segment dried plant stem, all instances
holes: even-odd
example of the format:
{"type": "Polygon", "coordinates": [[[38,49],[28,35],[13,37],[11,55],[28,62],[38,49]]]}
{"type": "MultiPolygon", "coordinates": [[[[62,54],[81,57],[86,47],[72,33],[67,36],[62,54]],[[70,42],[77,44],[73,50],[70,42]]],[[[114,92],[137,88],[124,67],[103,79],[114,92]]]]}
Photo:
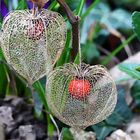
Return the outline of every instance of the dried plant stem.
{"type": "Polygon", "coordinates": [[[35,4],[33,2],[33,6],[32,11],[33,17],[35,14],[35,4]]]}
{"type": "Polygon", "coordinates": [[[75,16],[65,1],[66,0],[57,0],[57,1],[60,5],[66,14],[72,26],[72,45],[71,58],[73,62],[78,52],[80,42],[79,35],[79,23],[80,19],[79,21],[80,18],[77,16],[75,16]]]}
{"type": "Polygon", "coordinates": [[[39,9],[43,7],[44,7],[44,5],[49,1],[47,0],[28,0],[30,1],[37,6],[38,6],[39,9]]]}

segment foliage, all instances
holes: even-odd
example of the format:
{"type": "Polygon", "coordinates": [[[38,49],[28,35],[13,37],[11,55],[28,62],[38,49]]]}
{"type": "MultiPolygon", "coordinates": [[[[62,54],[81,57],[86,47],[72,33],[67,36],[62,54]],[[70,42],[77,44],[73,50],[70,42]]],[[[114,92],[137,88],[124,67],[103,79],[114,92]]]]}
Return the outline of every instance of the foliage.
{"type": "Polygon", "coordinates": [[[92,63],[92,61],[98,59],[100,55],[100,53],[97,48],[96,46],[98,45],[94,44],[93,44],[89,42],[90,43],[84,44],[81,46],[82,56],[83,61],[85,61],[87,63],[92,63]]]}
{"type": "Polygon", "coordinates": [[[140,19],[139,21],[140,17],[140,12],[137,12],[137,11],[133,13],[132,16],[132,22],[133,20],[132,24],[133,22],[133,27],[134,31],[137,35],[137,36],[140,40],[140,19]]]}
{"type": "Polygon", "coordinates": [[[140,106],[140,80],[137,80],[134,84],[131,89],[131,95],[133,98],[133,99],[138,106],[140,106]]]}
{"type": "Polygon", "coordinates": [[[140,72],[136,70],[140,65],[140,64],[135,64],[127,63],[123,63],[119,65],[120,70],[124,71],[126,73],[134,78],[139,79],[140,81],[140,72]]]}
{"type": "Polygon", "coordinates": [[[62,132],[63,136],[63,140],[73,140],[73,137],[69,129],[67,128],[63,128],[62,132]]]}

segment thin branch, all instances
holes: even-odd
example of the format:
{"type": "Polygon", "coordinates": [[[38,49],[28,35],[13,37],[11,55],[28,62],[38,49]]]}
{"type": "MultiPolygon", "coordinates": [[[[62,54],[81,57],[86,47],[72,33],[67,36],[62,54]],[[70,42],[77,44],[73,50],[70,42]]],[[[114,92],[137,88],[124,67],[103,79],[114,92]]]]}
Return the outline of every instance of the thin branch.
{"type": "Polygon", "coordinates": [[[72,28],[72,45],[71,58],[73,62],[78,52],[79,44],[80,43],[79,40],[80,42],[79,35],[79,23],[80,19],[79,21],[80,18],[77,16],[75,16],[65,1],[66,0],[56,0],[60,5],[61,6],[63,10],[66,14],[71,24],[72,28]]]}
{"type": "Polygon", "coordinates": [[[75,17],[73,13],[65,1],[66,0],[56,0],[60,5],[66,14],[71,24],[72,24],[77,22],[77,18],[76,15],[75,17]]]}
{"type": "Polygon", "coordinates": [[[38,6],[39,9],[43,7],[44,7],[44,5],[50,0],[28,0],[31,1],[34,5],[38,6]]]}

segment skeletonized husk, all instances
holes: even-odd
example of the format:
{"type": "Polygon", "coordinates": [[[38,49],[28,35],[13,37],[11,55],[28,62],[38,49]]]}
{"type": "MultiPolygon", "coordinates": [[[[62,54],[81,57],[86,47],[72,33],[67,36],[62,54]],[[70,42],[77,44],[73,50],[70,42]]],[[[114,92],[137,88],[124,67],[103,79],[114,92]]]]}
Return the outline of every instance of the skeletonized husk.
{"type": "Polygon", "coordinates": [[[112,78],[109,73],[108,73],[106,68],[100,65],[90,66],[86,64],[79,65],[73,64],[67,64],[63,66],[56,69],[52,72],[49,74],[46,86],[46,97],[48,104],[49,107],[53,114],[60,120],[66,124],[74,128],[82,128],[82,129],[94,124],[98,123],[105,119],[111,114],[115,107],[117,100],[117,93],[115,84],[112,78]],[[78,76],[81,79],[88,80],[90,83],[91,88],[90,93],[86,96],[82,98],[76,98],[70,94],[68,89],[70,81],[74,79],[77,79],[78,76]]]}
{"type": "Polygon", "coordinates": [[[32,14],[32,11],[28,10],[17,10],[10,13],[5,17],[2,27],[2,31],[3,31],[1,38],[2,42],[1,43],[4,54],[7,61],[13,68],[31,84],[47,74],[52,68],[55,63],[59,57],[65,45],[66,35],[66,27],[65,22],[62,16],[55,12],[50,11],[45,9],[40,10],[42,11],[36,11],[35,15],[32,14]]]}

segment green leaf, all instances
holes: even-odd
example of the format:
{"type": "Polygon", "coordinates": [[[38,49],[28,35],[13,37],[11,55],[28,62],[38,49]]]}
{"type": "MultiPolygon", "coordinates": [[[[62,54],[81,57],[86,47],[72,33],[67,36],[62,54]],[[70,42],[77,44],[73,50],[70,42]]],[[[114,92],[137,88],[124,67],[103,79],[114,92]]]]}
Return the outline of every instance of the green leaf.
{"type": "Polygon", "coordinates": [[[137,68],[135,69],[140,72],[140,67],[139,67],[137,68]]]}
{"type": "Polygon", "coordinates": [[[104,140],[106,136],[108,136],[111,132],[116,130],[117,128],[111,126],[107,126],[106,124],[102,122],[103,123],[100,123],[96,125],[92,126],[92,128],[95,132],[98,140],[104,140]]]}
{"type": "Polygon", "coordinates": [[[124,91],[123,87],[119,86],[117,92],[118,90],[118,98],[116,107],[113,113],[105,120],[108,125],[112,125],[117,127],[117,126],[122,124],[123,123],[128,123],[132,118],[132,113],[126,102],[125,97],[125,89],[124,91]]]}
{"type": "Polygon", "coordinates": [[[0,49],[0,61],[3,61],[4,57],[1,47],[0,49]]]}
{"type": "Polygon", "coordinates": [[[67,4],[68,4],[72,11],[73,9],[73,12],[76,8],[77,10],[77,6],[78,7],[81,0],[65,0],[67,4]]]}
{"type": "Polygon", "coordinates": [[[47,132],[48,136],[53,136],[55,129],[55,127],[53,123],[52,122],[50,117],[47,117],[47,125],[48,123],[47,132]]]}
{"type": "Polygon", "coordinates": [[[79,16],[81,16],[82,12],[85,2],[85,0],[81,0],[77,9],[76,10],[76,14],[79,16]]]}
{"type": "MultiPolygon", "coordinates": [[[[81,49],[82,61],[85,61],[87,63],[92,63],[93,60],[99,58],[100,54],[96,47],[96,46],[97,45],[90,42],[85,43],[87,44],[81,45],[81,49]]],[[[78,53],[74,61],[75,64],[79,64],[80,60],[79,56],[80,58],[80,53],[78,53]]]]}
{"type": "MultiPolygon", "coordinates": [[[[17,74],[16,76],[15,74],[15,77],[16,87],[15,87],[18,94],[18,96],[27,98],[28,100],[31,96],[31,93],[28,87],[27,86],[27,85],[23,79],[24,78],[20,77],[21,76],[17,74]]],[[[15,73],[13,72],[15,71],[11,71],[11,74],[15,73]]]]}
{"type": "MultiPolygon", "coordinates": [[[[85,20],[83,20],[83,24],[81,38],[82,43],[85,43],[86,38],[87,40],[88,33],[90,28],[94,26],[98,23],[101,26],[99,27],[103,30],[99,30],[97,34],[96,32],[96,36],[107,36],[111,33],[103,27],[103,25],[109,29],[111,30],[112,28],[117,30],[118,29],[125,32],[125,34],[127,30],[127,32],[131,32],[132,27],[131,26],[131,13],[126,10],[120,8],[112,11],[108,4],[103,2],[101,2],[93,8],[95,9],[91,9],[90,13],[86,16],[85,20]],[[126,19],[128,20],[123,20],[126,19]]],[[[100,45],[105,38],[101,37],[98,42],[99,42],[100,45]]]]}
{"type": "Polygon", "coordinates": [[[134,31],[137,35],[137,36],[139,39],[140,41],[140,12],[134,12],[132,15],[132,23],[134,31]]]}
{"type": "Polygon", "coordinates": [[[127,29],[125,30],[131,29],[131,13],[130,13],[126,10],[120,8],[113,11],[111,11],[106,15],[104,15],[101,20],[101,23],[106,25],[107,27],[115,29],[120,29],[122,30],[127,29]],[[123,20],[126,19],[128,20],[123,20]]]}
{"type": "Polygon", "coordinates": [[[69,129],[67,128],[63,128],[62,130],[62,134],[63,140],[74,140],[74,139],[69,129]]]}
{"type": "Polygon", "coordinates": [[[90,63],[95,59],[99,58],[100,54],[96,47],[96,44],[94,44],[89,42],[87,43],[84,45],[83,44],[81,49],[82,55],[82,60],[87,61],[85,62],[90,63]]]}
{"type": "Polygon", "coordinates": [[[57,63],[56,66],[61,66],[65,63],[68,63],[70,58],[71,44],[71,32],[69,29],[67,33],[67,38],[65,47],[62,53],[60,58],[57,63]]]}
{"type": "Polygon", "coordinates": [[[140,105],[140,80],[137,80],[134,84],[131,89],[131,95],[136,103],[136,104],[140,105]]]}
{"type": "Polygon", "coordinates": [[[42,101],[40,98],[38,93],[37,92],[33,92],[35,93],[32,93],[32,95],[34,102],[34,106],[37,117],[40,117],[42,113],[43,102],[42,101]]]}
{"type": "Polygon", "coordinates": [[[136,64],[132,63],[134,64],[130,63],[123,63],[119,65],[119,69],[124,72],[131,76],[132,77],[136,79],[140,79],[140,72],[135,69],[140,66],[140,64],[136,64]]]}
{"type": "Polygon", "coordinates": [[[45,94],[45,89],[40,82],[41,81],[38,81],[34,83],[33,86],[34,88],[37,92],[47,112],[49,110],[48,107],[45,94]]]}
{"type": "Polygon", "coordinates": [[[74,61],[75,64],[79,64],[81,61],[80,54],[79,50],[74,61]]]}
{"type": "MultiPolygon", "coordinates": [[[[38,109],[39,113],[38,111],[39,114],[38,115],[41,113],[40,110],[42,107],[42,102],[47,113],[50,113],[49,110],[47,103],[46,97],[45,93],[46,95],[45,90],[45,88],[43,86],[40,81],[38,81],[34,83],[33,86],[36,91],[38,95],[37,94],[38,97],[37,98],[38,102],[39,100],[38,105],[36,103],[37,106],[35,107],[37,107],[36,110],[39,106],[39,111],[38,109]]],[[[54,126],[51,122],[50,117],[46,116],[47,121],[48,125],[48,135],[52,135],[52,134],[54,131],[54,126]]]]}
{"type": "Polygon", "coordinates": [[[95,0],[90,6],[87,10],[86,8],[86,12],[82,15],[81,20],[82,20],[86,19],[84,18],[87,17],[89,13],[90,13],[93,8],[94,10],[94,7],[102,0],[95,0]]]}
{"type": "Polygon", "coordinates": [[[20,0],[18,4],[18,7],[15,9],[18,10],[27,9],[28,8],[27,4],[27,0],[20,0]]]}
{"type": "Polygon", "coordinates": [[[55,8],[56,4],[57,6],[57,1],[52,1],[54,2],[51,2],[50,6],[48,8],[49,10],[53,10],[51,9],[55,8]]]}
{"type": "Polygon", "coordinates": [[[9,75],[6,67],[5,64],[1,63],[0,64],[0,97],[5,97],[5,95],[9,93],[9,81],[10,83],[9,79],[9,75]]]}
{"type": "Polygon", "coordinates": [[[4,2],[8,8],[8,1],[10,0],[4,0],[4,2]]]}

